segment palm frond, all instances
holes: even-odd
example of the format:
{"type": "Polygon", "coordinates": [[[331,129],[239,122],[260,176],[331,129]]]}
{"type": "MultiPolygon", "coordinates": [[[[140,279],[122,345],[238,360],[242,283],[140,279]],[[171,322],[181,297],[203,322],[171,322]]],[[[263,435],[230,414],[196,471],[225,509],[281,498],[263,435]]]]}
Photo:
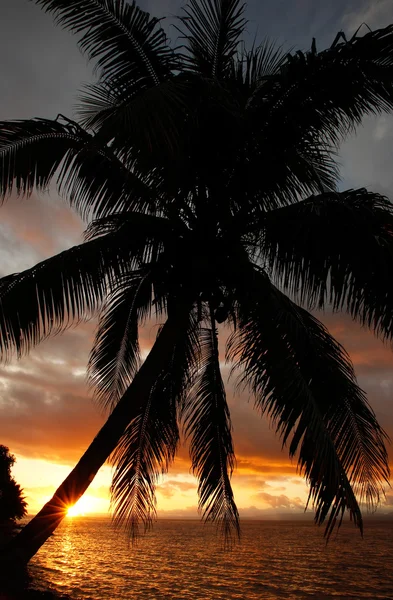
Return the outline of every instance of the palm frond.
{"type": "Polygon", "coordinates": [[[179,336],[172,352],[167,369],[156,383],[154,394],[158,394],[162,398],[169,397],[165,402],[174,402],[177,408],[179,418],[182,418],[187,405],[187,398],[194,383],[196,378],[199,366],[200,350],[200,341],[199,337],[200,327],[198,311],[194,308],[189,315],[188,322],[179,336]]]}
{"type": "Polygon", "coordinates": [[[121,212],[108,217],[92,221],[85,232],[85,240],[91,240],[110,235],[120,236],[125,239],[131,259],[129,265],[130,269],[141,269],[150,272],[146,285],[152,285],[152,302],[157,316],[168,310],[167,303],[171,287],[169,271],[173,271],[173,257],[171,253],[176,252],[176,241],[183,232],[182,227],[178,222],[159,216],[129,212],[121,212]]]}
{"type": "Polygon", "coordinates": [[[112,214],[110,216],[96,219],[89,224],[84,234],[86,240],[92,240],[107,234],[121,233],[130,236],[131,240],[144,240],[147,248],[150,241],[156,240],[159,244],[169,240],[173,236],[174,232],[180,233],[179,225],[172,220],[159,216],[129,211],[125,211],[112,214]]]}
{"type": "Polygon", "coordinates": [[[73,156],[82,149],[86,141],[83,130],[68,122],[59,122],[58,120],[32,119],[21,121],[10,121],[0,122],[0,195],[4,197],[10,194],[14,190],[21,195],[29,195],[35,187],[40,190],[46,190],[57,170],[67,156],[73,156]]]}
{"type": "Polygon", "coordinates": [[[161,160],[168,154],[173,154],[178,148],[181,139],[181,129],[185,117],[181,119],[181,114],[185,112],[185,95],[187,88],[186,83],[179,77],[164,81],[158,85],[148,88],[142,94],[132,87],[126,88],[118,87],[116,81],[105,80],[86,86],[78,107],[78,114],[84,127],[95,130],[97,135],[96,139],[103,143],[110,142],[113,150],[124,154],[124,150],[133,149],[133,155],[151,162],[154,154],[154,160],[161,160]]]}
{"type": "Polygon", "coordinates": [[[124,0],[33,0],[47,12],[53,14],[57,23],[77,34],[83,34],[79,41],[80,48],[89,58],[96,61],[96,67],[103,77],[117,78],[119,85],[134,85],[142,89],[152,85],[157,85],[170,74],[176,63],[174,52],[168,44],[165,33],[159,24],[159,19],[150,17],[148,13],[141,10],[135,2],[129,3],[124,0]]]}
{"type": "Polygon", "coordinates": [[[155,488],[161,474],[165,473],[173,460],[178,443],[179,435],[177,424],[175,406],[153,401],[151,396],[143,406],[138,416],[133,419],[122,438],[113,456],[113,462],[116,466],[111,488],[111,505],[114,512],[114,520],[118,526],[125,526],[134,540],[138,539],[141,523],[143,523],[145,530],[149,529],[156,513],[156,507],[155,488]]]}
{"type": "Polygon", "coordinates": [[[233,540],[233,534],[239,536],[239,517],[231,487],[230,478],[234,468],[235,460],[233,447],[229,409],[227,404],[225,390],[220,371],[217,334],[215,329],[206,328],[201,330],[200,336],[201,356],[201,368],[198,376],[186,402],[185,414],[186,434],[190,439],[190,452],[193,470],[199,480],[198,492],[199,496],[199,506],[205,520],[209,521],[218,522],[226,543],[231,544],[233,540]]]}
{"type": "Polygon", "coordinates": [[[298,455],[298,467],[310,483],[310,495],[316,508],[315,520],[319,525],[327,519],[325,535],[329,538],[336,524],[340,525],[346,508],[362,532],[362,517],[355,493],[371,507],[378,504],[385,483],[389,480],[389,469],[385,443],[386,435],[378,424],[375,415],[357,384],[351,362],[344,350],[329,334],[325,327],[305,310],[300,308],[270,284],[265,275],[255,274],[253,282],[239,304],[238,328],[229,343],[228,357],[244,370],[241,382],[249,386],[256,398],[256,406],[273,420],[285,445],[290,439],[289,450],[290,456],[298,455]]]}
{"type": "Polygon", "coordinates": [[[35,119],[22,121],[0,122],[0,195],[6,197],[14,190],[21,195],[30,195],[34,188],[44,192],[52,179],[56,181],[59,193],[65,196],[71,205],[75,207],[84,218],[92,212],[98,217],[122,209],[138,209],[144,212],[150,210],[157,198],[150,180],[142,177],[136,169],[128,170],[110,148],[98,143],[96,139],[74,122],[59,116],[58,120],[35,119]]]}
{"type": "Polygon", "coordinates": [[[279,72],[286,60],[286,55],[281,46],[279,46],[273,41],[266,37],[263,43],[256,47],[253,46],[250,50],[243,48],[234,59],[233,64],[233,73],[232,77],[237,80],[240,85],[244,85],[247,91],[248,100],[248,104],[252,103],[253,93],[256,93],[260,86],[262,86],[266,80],[279,72]]]}
{"type": "Polygon", "coordinates": [[[132,261],[130,268],[145,268],[150,272],[149,279],[152,289],[152,304],[157,317],[172,310],[176,310],[173,306],[177,307],[176,298],[182,287],[182,280],[178,270],[183,264],[181,258],[179,262],[179,242],[186,233],[186,228],[177,220],[151,215],[130,212],[115,214],[109,217],[93,221],[86,230],[85,235],[87,240],[111,234],[124,236],[127,240],[128,248],[132,261]],[[169,307],[168,299],[172,300],[169,307]]]}
{"type": "Polygon", "coordinates": [[[155,491],[160,475],[166,472],[174,457],[179,438],[177,419],[179,408],[194,378],[196,358],[198,347],[197,333],[198,329],[198,321],[195,314],[191,311],[183,329],[177,332],[176,339],[172,350],[163,360],[165,367],[153,383],[149,397],[144,399],[135,417],[128,427],[113,456],[113,462],[116,466],[111,488],[115,522],[119,525],[125,525],[134,541],[138,536],[141,522],[148,530],[155,515],[155,491]]]}
{"type": "Polygon", "coordinates": [[[391,110],[393,106],[393,28],[391,26],[338,45],[317,54],[315,46],[307,53],[289,54],[274,75],[265,79],[263,84],[251,95],[247,104],[248,119],[254,132],[255,143],[253,152],[248,152],[241,174],[247,182],[248,194],[260,204],[262,211],[298,201],[301,197],[336,190],[338,185],[337,148],[344,138],[358,126],[365,115],[391,110]],[[261,164],[264,169],[264,178],[260,176],[261,164]]]}
{"type": "Polygon", "coordinates": [[[109,219],[93,221],[88,230],[88,241],[48,259],[21,273],[7,276],[0,280],[0,349],[6,356],[15,348],[19,356],[26,352],[49,334],[60,331],[74,322],[87,317],[100,308],[105,298],[123,277],[146,262],[156,262],[164,240],[170,236],[171,230],[164,219],[130,213],[123,217],[115,215],[109,219]]]}
{"type": "Polygon", "coordinates": [[[393,205],[386,197],[362,189],[335,193],[326,193],[303,201],[297,204],[269,212],[261,222],[261,247],[264,258],[281,286],[302,302],[314,307],[321,308],[332,305],[335,310],[347,310],[353,318],[368,326],[384,338],[393,339],[393,289],[391,283],[393,276],[393,205]]]}
{"type": "Polygon", "coordinates": [[[130,262],[130,253],[123,235],[113,234],[74,247],[39,263],[32,268],[17,274],[10,275],[0,279],[0,351],[6,359],[14,349],[21,356],[51,333],[57,333],[82,319],[90,318],[103,301],[107,292],[107,287],[124,274],[130,262]]]}
{"type": "MultiPolygon", "coordinates": [[[[335,159],[337,154],[333,148],[319,144],[313,139],[302,140],[294,147],[284,145],[284,132],[272,144],[268,143],[258,126],[254,138],[254,145],[253,150],[240,156],[230,180],[231,194],[237,201],[236,211],[239,217],[251,216],[246,222],[245,233],[249,232],[260,219],[268,212],[287,205],[299,202],[302,197],[336,190],[339,179],[339,170],[335,159]],[[243,184],[247,180],[247,187],[243,184]],[[263,168],[263,177],[260,175],[263,168]]],[[[250,124],[255,120],[251,116],[250,124]]]]}
{"type": "Polygon", "coordinates": [[[185,64],[195,72],[207,77],[222,78],[227,72],[231,65],[232,58],[237,50],[240,36],[244,30],[246,22],[243,16],[246,5],[240,0],[190,0],[183,9],[184,15],[180,19],[183,28],[182,32],[190,55],[184,56],[185,64]]]}
{"type": "Polygon", "coordinates": [[[278,127],[285,132],[286,145],[307,134],[312,134],[316,138],[324,139],[336,146],[360,123],[364,116],[392,110],[393,104],[393,25],[370,32],[361,37],[355,37],[347,42],[336,44],[324,51],[317,53],[314,48],[308,53],[298,52],[292,55],[288,55],[286,63],[270,82],[269,86],[262,86],[259,97],[260,105],[263,106],[266,126],[265,133],[266,137],[273,140],[278,127]]]}
{"type": "Polygon", "coordinates": [[[138,338],[138,327],[151,312],[152,294],[152,284],[149,269],[144,269],[133,272],[122,279],[117,285],[108,298],[102,312],[88,364],[89,381],[95,391],[95,396],[98,402],[106,408],[112,409],[123,395],[129,386],[140,365],[140,358],[138,338]]]}
{"type": "Polygon", "coordinates": [[[248,54],[248,59],[251,65],[250,74],[250,81],[256,84],[260,84],[264,80],[275,75],[282,67],[286,58],[286,52],[284,52],[281,46],[277,46],[276,42],[266,38],[263,43],[259,45],[256,49],[248,54]]]}
{"type": "Polygon", "coordinates": [[[116,471],[112,484],[112,503],[114,510],[114,519],[118,526],[125,526],[133,541],[138,540],[140,523],[143,523],[145,530],[149,528],[155,515],[155,490],[161,474],[165,474],[174,458],[179,439],[178,418],[184,409],[187,395],[193,384],[197,372],[199,343],[199,325],[197,315],[191,310],[188,323],[185,323],[184,331],[180,331],[172,351],[169,355],[167,365],[155,382],[150,394],[149,403],[144,413],[145,422],[142,429],[140,420],[133,422],[127,430],[114,455],[113,461],[116,465],[116,471]]]}
{"type": "Polygon", "coordinates": [[[157,199],[152,178],[141,175],[135,167],[126,168],[110,148],[98,145],[95,139],[91,139],[91,143],[75,156],[68,156],[62,165],[58,176],[57,183],[59,193],[66,198],[69,203],[76,208],[83,218],[87,219],[93,215],[96,219],[121,211],[155,212],[157,199]]]}

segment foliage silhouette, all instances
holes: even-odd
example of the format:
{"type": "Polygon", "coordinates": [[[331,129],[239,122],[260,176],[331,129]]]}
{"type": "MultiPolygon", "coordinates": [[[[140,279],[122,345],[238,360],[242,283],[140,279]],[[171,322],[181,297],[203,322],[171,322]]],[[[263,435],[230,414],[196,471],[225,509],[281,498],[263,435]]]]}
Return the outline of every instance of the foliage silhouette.
{"type": "Polygon", "coordinates": [[[11,469],[15,462],[15,457],[11,455],[8,448],[4,445],[0,445],[0,526],[9,526],[15,525],[17,520],[22,519],[27,513],[26,507],[27,505],[23,495],[23,491],[11,474],[11,469]]]}
{"type": "Polygon", "coordinates": [[[199,480],[200,508],[205,519],[219,522],[228,540],[239,532],[238,514],[229,480],[235,463],[230,415],[220,372],[216,323],[224,323],[232,330],[226,353],[242,383],[254,393],[256,410],[269,416],[308,482],[318,524],[325,522],[328,537],[348,509],[356,526],[363,530],[359,499],[373,507],[379,503],[389,472],[384,433],[357,382],[349,355],[308,310],[330,308],[342,310],[386,340],[393,338],[392,253],[393,212],[390,200],[365,189],[340,191],[336,153],[341,142],[358,127],[364,116],[393,110],[393,26],[351,38],[337,37],[330,48],[318,53],[314,39],[309,52],[286,53],[267,42],[247,50],[241,40],[246,25],[244,4],[238,0],[189,0],[177,24],[182,46],[172,48],[159,21],[124,0],[36,0],[59,24],[77,34],[80,47],[93,62],[99,79],[82,92],[77,122],[59,115],[56,120],[36,119],[0,123],[0,191],[4,198],[15,192],[28,197],[33,190],[45,191],[51,181],[89,223],[84,243],[0,282],[0,348],[5,359],[14,351],[20,356],[46,337],[99,312],[99,324],[89,363],[89,376],[99,402],[113,412],[81,460],[51,500],[14,541],[9,554],[27,562],[64,517],[68,503],[76,502],[110,454],[116,467],[112,487],[114,515],[135,536],[141,523],[148,527],[155,513],[155,485],[175,457],[181,423],[189,439],[192,467],[199,480]],[[138,330],[152,316],[164,323],[150,354],[141,367],[138,330]]]}

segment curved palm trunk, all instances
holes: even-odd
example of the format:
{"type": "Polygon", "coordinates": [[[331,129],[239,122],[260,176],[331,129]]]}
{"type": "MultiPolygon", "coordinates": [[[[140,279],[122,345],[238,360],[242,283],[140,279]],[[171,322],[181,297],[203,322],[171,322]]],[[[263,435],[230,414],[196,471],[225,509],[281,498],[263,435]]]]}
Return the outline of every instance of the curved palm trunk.
{"type": "Polygon", "coordinates": [[[74,504],[82,496],[93,480],[98,471],[114,450],[131,419],[135,409],[135,404],[139,402],[149,394],[154,382],[162,370],[166,367],[177,340],[177,333],[183,325],[188,314],[189,307],[184,306],[176,311],[167,321],[148,356],[128,389],[116,406],[110,416],[76,466],[56,491],[53,497],[41,510],[22,530],[18,535],[9,542],[0,555],[0,571],[8,570],[11,566],[19,568],[27,564],[58,526],[66,515],[68,508],[74,504]]]}

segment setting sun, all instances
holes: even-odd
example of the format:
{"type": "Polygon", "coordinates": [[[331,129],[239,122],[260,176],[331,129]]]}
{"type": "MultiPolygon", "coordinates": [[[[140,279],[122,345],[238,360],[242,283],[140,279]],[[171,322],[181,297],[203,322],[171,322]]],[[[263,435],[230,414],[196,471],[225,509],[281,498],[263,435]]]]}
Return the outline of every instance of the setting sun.
{"type": "Polygon", "coordinates": [[[80,498],[76,504],[68,508],[67,517],[83,516],[87,514],[95,513],[97,510],[97,505],[98,499],[92,496],[87,495],[80,498]]]}

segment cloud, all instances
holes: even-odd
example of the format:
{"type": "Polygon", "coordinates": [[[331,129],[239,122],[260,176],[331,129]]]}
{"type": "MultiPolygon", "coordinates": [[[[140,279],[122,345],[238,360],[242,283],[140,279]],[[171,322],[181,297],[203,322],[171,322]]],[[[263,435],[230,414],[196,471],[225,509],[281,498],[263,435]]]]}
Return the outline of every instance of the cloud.
{"type": "Polygon", "coordinates": [[[240,471],[244,471],[248,473],[278,474],[288,474],[292,475],[296,474],[296,465],[291,465],[283,461],[282,463],[265,463],[260,459],[262,458],[254,457],[253,456],[254,460],[248,460],[245,458],[238,458],[237,463],[237,469],[240,471]]]}
{"type": "Polygon", "coordinates": [[[304,478],[299,478],[295,479],[289,479],[288,482],[295,485],[302,485],[304,480],[302,479],[304,478]]]}
{"type": "MultiPolygon", "coordinates": [[[[254,505],[250,505],[239,508],[240,519],[260,519],[295,518],[300,518],[311,521],[314,515],[312,509],[304,513],[304,505],[299,504],[289,501],[289,506],[284,500],[284,506],[276,508],[269,505],[265,508],[261,508],[254,505]]],[[[172,509],[166,510],[158,510],[157,514],[158,518],[165,519],[201,519],[201,516],[196,505],[192,505],[185,508],[172,509]]],[[[200,526],[206,526],[202,522],[200,526]]]]}
{"type": "Polygon", "coordinates": [[[8,366],[0,366],[0,429],[1,439],[17,453],[27,457],[38,457],[62,462],[71,463],[77,460],[98,431],[103,421],[103,417],[88,395],[83,373],[87,362],[88,352],[91,343],[89,325],[68,331],[60,337],[51,339],[44,343],[29,356],[8,366]]]}
{"type": "Polygon", "coordinates": [[[23,493],[28,497],[30,493],[31,494],[43,496],[52,496],[53,494],[53,487],[51,486],[36,486],[32,487],[27,487],[23,488],[23,493]]]}
{"type": "Polygon", "coordinates": [[[1,275],[31,267],[36,263],[81,242],[84,226],[79,216],[52,192],[50,199],[47,195],[40,198],[34,193],[31,197],[22,199],[12,195],[0,209],[0,251],[2,255],[1,275]],[[7,259],[4,262],[4,254],[7,259]]]}
{"type": "Polygon", "coordinates": [[[274,495],[265,492],[261,492],[252,496],[253,499],[260,501],[274,509],[281,510],[287,510],[300,509],[304,510],[304,501],[299,498],[300,497],[290,498],[284,494],[278,495],[274,495]]]}
{"type": "Polygon", "coordinates": [[[192,491],[195,495],[197,488],[197,484],[196,480],[193,482],[189,482],[178,480],[171,479],[157,486],[157,492],[166,498],[171,498],[176,495],[177,496],[181,495],[182,496],[186,495],[186,493],[192,491]]]}
{"type": "Polygon", "coordinates": [[[393,492],[389,492],[391,493],[386,494],[386,497],[384,503],[383,501],[383,505],[390,507],[393,507],[393,492]]]}
{"type": "MultiPolygon", "coordinates": [[[[362,0],[354,6],[350,10],[345,12],[342,18],[343,26],[352,33],[363,23],[367,24],[372,29],[382,28],[393,22],[393,8],[391,0],[378,0],[377,2],[374,0],[362,0]]],[[[364,28],[364,32],[368,29],[364,28]]]]}
{"type": "Polygon", "coordinates": [[[168,510],[160,509],[157,512],[158,518],[185,519],[191,518],[194,519],[200,519],[200,514],[196,505],[192,505],[183,508],[169,509],[168,510]]]}

